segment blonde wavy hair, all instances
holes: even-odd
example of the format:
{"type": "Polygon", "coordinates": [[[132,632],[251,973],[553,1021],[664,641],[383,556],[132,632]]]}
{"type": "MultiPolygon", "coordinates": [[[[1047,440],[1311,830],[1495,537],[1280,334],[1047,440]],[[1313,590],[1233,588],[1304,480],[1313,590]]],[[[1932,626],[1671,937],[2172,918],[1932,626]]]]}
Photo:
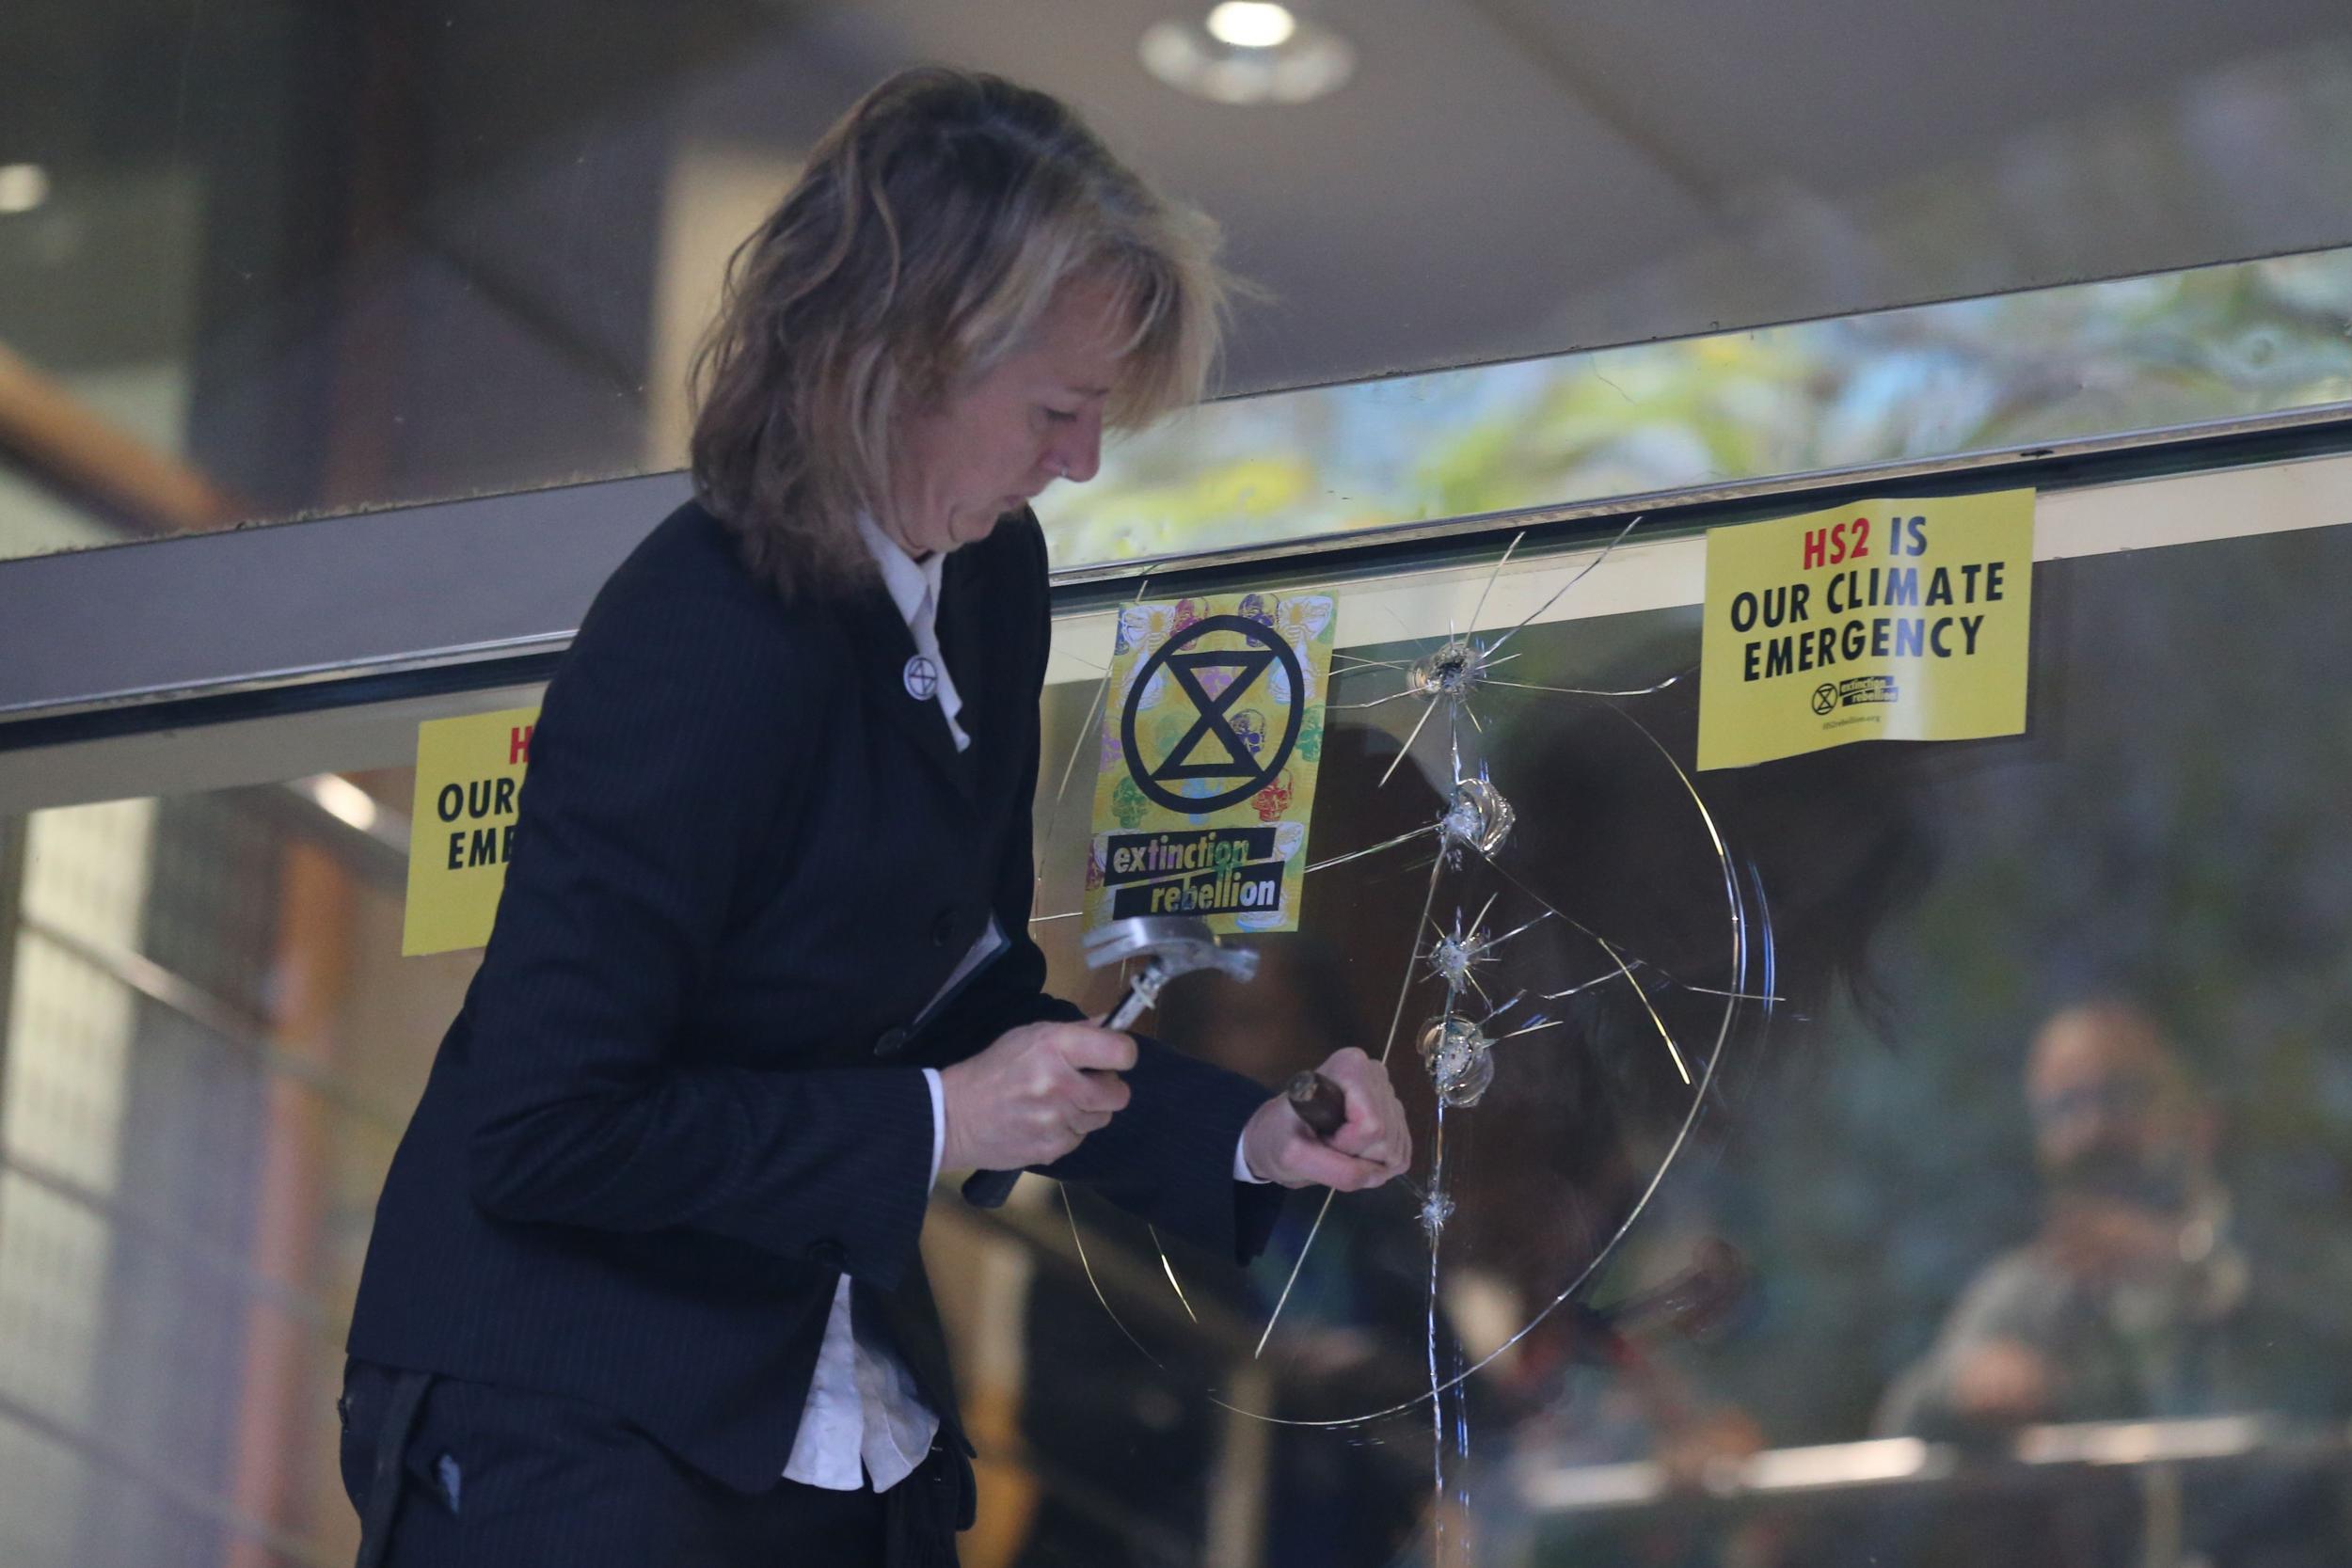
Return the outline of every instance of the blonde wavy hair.
{"type": "Polygon", "coordinates": [[[1199,213],[1163,198],[1125,166],[1058,99],[991,75],[929,67],[898,73],[871,90],[818,140],[800,179],[730,260],[721,311],[692,362],[691,471],[697,498],[731,530],[750,568],[788,597],[861,579],[873,570],[854,527],[859,510],[882,513],[898,421],[987,372],[1025,343],[1058,290],[1079,277],[1108,280],[1129,330],[1105,424],[1132,430],[1200,397],[1217,351],[1229,282],[1216,263],[1216,230],[1199,213]]]}

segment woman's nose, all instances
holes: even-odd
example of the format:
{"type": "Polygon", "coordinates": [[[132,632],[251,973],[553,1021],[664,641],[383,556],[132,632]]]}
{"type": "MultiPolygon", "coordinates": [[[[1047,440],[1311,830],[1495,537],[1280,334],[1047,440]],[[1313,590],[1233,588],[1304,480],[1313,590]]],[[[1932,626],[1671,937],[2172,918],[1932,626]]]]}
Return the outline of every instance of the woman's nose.
{"type": "Polygon", "coordinates": [[[1073,483],[1084,483],[1093,478],[1099,469],[1102,426],[1100,414],[1089,409],[1057,436],[1047,453],[1047,469],[1073,483]]]}

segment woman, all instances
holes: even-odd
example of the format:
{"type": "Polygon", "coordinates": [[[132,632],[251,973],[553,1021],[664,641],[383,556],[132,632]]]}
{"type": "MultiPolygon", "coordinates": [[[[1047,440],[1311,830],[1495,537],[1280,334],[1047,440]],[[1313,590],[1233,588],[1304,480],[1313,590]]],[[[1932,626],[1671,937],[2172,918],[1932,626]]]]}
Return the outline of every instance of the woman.
{"type": "Polygon", "coordinates": [[[363,1519],[362,1563],[948,1563],[974,1505],[970,1465],[916,1237],[939,1170],[1034,1168],[1091,1184],[1152,1223],[1247,1259],[1271,1227],[1277,1185],[1375,1186],[1409,1159],[1401,1112],[1378,1069],[1352,1050],[1326,1064],[1348,1098],[1348,1124],[1325,1146],[1256,1085],[1094,1025],[1041,990],[1044,962],[1025,934],[1033,884],[1029,829],[1048,620],[1043,540],[1025,502],[1055,477],[1090,478],[1104,423],[1139,422],[1197,395],[1214,346],[1216,286],[1200,222],[1154,197],[1053,99],[992,78],[922,70],[879,87],[818,144],[802,179],[738,255],[723,315],[700,362],[694,500],[662,522],[603,587],[545,697],[497,927],[387,1179],[354,1317],[343,1409],[343,1479],[363,1519]]]}

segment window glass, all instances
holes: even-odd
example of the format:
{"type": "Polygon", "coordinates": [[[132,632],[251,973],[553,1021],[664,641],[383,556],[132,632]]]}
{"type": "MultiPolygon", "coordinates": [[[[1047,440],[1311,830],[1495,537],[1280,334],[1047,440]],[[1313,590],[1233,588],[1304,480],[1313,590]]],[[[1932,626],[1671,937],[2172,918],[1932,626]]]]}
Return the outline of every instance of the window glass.
{"type": "MultiPolygon", "coordinates": [[[[1026,1179],[1000,1214],[937,1194],[924,1238],[984,1463],[977,1563],[1554,1562],[2337,1561],[2343,1555],[2351,1063],[2352,834],[2338,802],[2352,744],[2329,697],[2351,653],[2352,528],[2287,526],[2328,514],[2325,473],[2309,467],[2142,485],[2100,505],[2045,499],[2028,733],[1965,745],[1863,745],[1738,771],[1692,770],[1697,653],[1698,540],[1633,536],[1515,638],[1460,738],[1517,812],[1499,849],[1434,869],[1432,823],[1454,783],[1440,715],[1389,772],[1423,709],[1391,695],[1447,630],[1516,626],[1592,557],[1529,553],[1491,586],[1492,542],[1411,573],[1338,585],[1342,658],[1326,735],[1301,931],[1267,939],[1252,987],[1181,981],[1150,1024],[1172,1044],[1275,1084],[1343,1043],[1389,1049],[1419,1144],[1411,1182],[1331,1205],[1295,1197],[1266,1258],[1246,1270],[1168,1244],[1090,1196],[1026,1179]],[[1472,938],[1470,1012],[1493,1039],[1491,1084],[1445,1116],[1442,1171],[1421,1031],[1443,1006],[1432,945],[1472,938]],[[2159,537],[2177,513],[2195,520],[2180,542],[2118,551],[2108,514],[2159,537]]],[[[1,832],[0,1559],[29,1564],[348,1561],[355,1526],[333,1465],[342,1337],[383,1172],[476,958],[398,958],[408,771],[345,775],[372,810],[313,780],[37,810],[1,832]]],[[[1046,699],[1039,931],[1060,991],[1104,1009],[1119,983],[1076,958],[1102,617],[1071,617],[1046,699]]]]}
{"type": "MultiPolygon", "coordinates": [[[[1743,769],[1695,772],[1698,542],[1607,566],[1562,600],[1568,617],[1508,630],[1588,556],[1532,567],[1474,626],[1516,657],[1467,698],[1454,737],[1444,706],[1409,693],[1408,669],[1463,629],[1487,572],[1344,588],[1301,930],[1260,939],[1260,976],[1175,981],[1155,1020],[1168,1041],[1275,1085],[1346,1043],[1386,1052],[1416,1128],[1414,1177],[1375,1194],[1293,1204],[1266,1256],[1248,1270],[1184,1249],[1080,1193],[1071,1204],[1092,1277],[1064,1278],[1038,1354],[1129,1365],[1197,1410],[1187,1449],[1203,1465],[1247,1422],[1268,1457],[1258,1517],[1266,1561],[2125,1562],[2169,1551],[2211,1562],[2325,1561],[2341,1553],[2352,1249],[2344,1240],[2352,1109],[2344,1005],[2352,839],[2334,802],[2352,743],[2326,696],[2352,645],[2327,604],[2352,583],[2352,530],[2328,527],[2106,554],[2058,499],[2042,537],[2028,733],[1968,744],[1864,744],[1743,769]],[[1451,1007],[1491,1039],[1491,1081],[1438,1122],[1437,1073],[1418,1049],[1447,1008],[1446,944],[1467,948],[1467,985],[1451,1007]],[[1518,809],[1512,834],[1494,853],[1438,864],[1455,746],[1518,809]]],[[[1080,1465],[1118,1418],[1040,1375],[1029,1444],[1080,1465]]],[[[1055,810],[1042,907],[1075,911],[1091,791],[1076,784],[1055,810]]],[[[1048,925],[1059,983],[1106,1008],[1118,980],[1082,967],[1074,918],[1048,925]]],[[[1093,681],[1056,689],[1052,727],[1091,770],[1093,681]]]]}

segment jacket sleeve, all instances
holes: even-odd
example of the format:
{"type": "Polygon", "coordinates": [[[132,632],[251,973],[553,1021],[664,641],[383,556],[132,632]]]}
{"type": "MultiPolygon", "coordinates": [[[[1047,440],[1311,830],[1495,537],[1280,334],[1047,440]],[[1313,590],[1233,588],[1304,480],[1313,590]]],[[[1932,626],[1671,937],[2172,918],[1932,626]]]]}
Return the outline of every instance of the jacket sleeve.
{"type": "Polygon", "coordinates": [[[501,906],[467,1007],[474,1015],[459,1080],[470,1127],[469,1189],[481,1209],[499,1218],[639,1233],[683,1227],[838,1268],[889,1288],[913,1260],[928,1192],[932,1127],[928,1088],[915,1069],[761,1070],[685,1059],[675,1047],[695,989],[709,982],[748,842],[789,826],[798,769],[818,754],[825,690],[769,601],[695,589],[631,594],[594,609],[549,688],[535,731],[501,906]]]}
{"type": "MultiPolygon", "coordinates": [[[[1279,1213],[1282,1189],[1234,1181],[1232,1167],[1243,1126],[1270,1092],[1245,1077],[1187,1056],[1147,1036],[1136,1035],[1137,1066],[1125,1076],[1131,1092],[1130,1105],[1062,1160],[1038,1169],[1043,1174],[1087,1183],[1127,1211],[1219,1254],[1246,1262],[1263,1249],[1279,1213]]],[[[1051,628],[1042,538],[1031,524],[1033,546],[1026,569],[1039,586],[1033,662],[1022,674],[1029,700],[1016,705],[1026,721],[1021,742],[1025,769],[1015,797],[1025,809],[1008,831],[993,898],[994,912],[1010,946],[975,978],[940,1026],[958,1032],[960,1053],[979,1049],[1009,1029],[1033,1022],[1083,1020],[1080,1007],[1045,992],[1046,963],[1028,928],[1036,890],[1032,822],[1041,745],[1038,713],[1051,628]]]]}

